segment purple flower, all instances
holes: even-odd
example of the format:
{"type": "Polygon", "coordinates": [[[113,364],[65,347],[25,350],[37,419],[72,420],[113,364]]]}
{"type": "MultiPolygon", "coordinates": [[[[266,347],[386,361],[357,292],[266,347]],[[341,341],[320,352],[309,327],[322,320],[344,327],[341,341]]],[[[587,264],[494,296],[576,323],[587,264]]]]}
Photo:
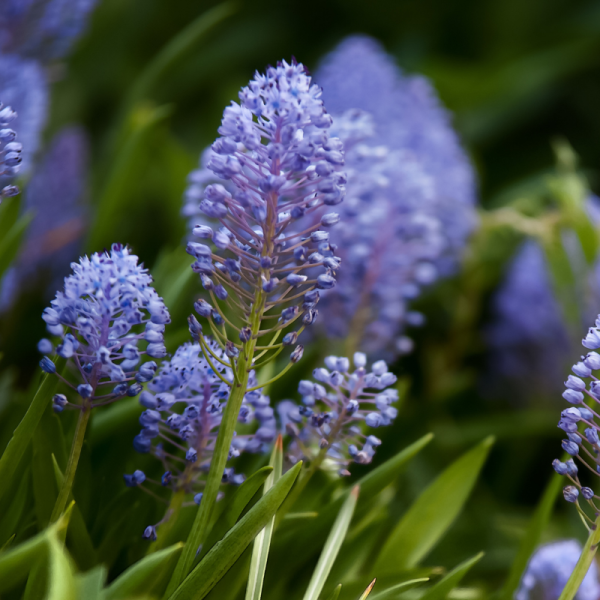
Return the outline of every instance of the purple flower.
{"type": "Polygon", "coordinates": [[[344,160],[342,142],[327,133],[332,122],[323,105],[320,88],[313,84],[302,65],[283,61],[263,74],[256,73],[254,79],[239,92],[240,104],[233,103],[225,109],[219,132],[221,136],[203,156],[201,169],[191,174],[184,213],[191,217],[193,232],[203,243],[188,243],[187,252],[196,258],[192,269],[199,274],[204,288],[211,294],[211,304],[197,302],[199,314],[219,322],[223,320],[236,329],[236,343],[247,343],[252,338],[250,304],[260,298],[255,304],[261,312],[269,311],[271,327],[260,332],[258,336],[291,326],[303,328],[314,321],[319,294],[316,289],[329,289],[334,286],[339,260],[319,220],[313,225],[312,214],[321,213],[322,207],[338,205],[344,197],[345,176],[340,170],[344,160]],[[223,306],[230,306],[239,318],[235,324],[224,317],[223,306]]]}
{"type": "MultiPolygon", "coordinates": [[[[125,247],[115,243],[110,252],[81,258],[79,263],[72,263],[73,273],[64,279],[64,291],[60,291],[42,315],[49,333],[59,339],[54,351],[59,356],[69,361],[80,383],[76,385],[68,383],[85,402],[92,407],[107,404],[127,395],[136,395],[142,390],[139,384],[151,380],[157,365],[152,361],[140,365],[141,359],[151,346],[162,340],[165,326],[170,320],[169,314],[162,300],[151,285],[152,280],[146,269],[138,264],[138,258],[125,247]],[[152,341],[144,351],[143,346],[149,337],[152,341]]],[[[46,354],[54,346],[45,339],[39,346],[46,354]]]]}
{"type": "Polygon", "coordinates": [[[48,61],[64,57],[70,50],[75,40],[81,36],[85,29],[90,15],[98,0],[5,0],[0,7],[0,51],[13,52],[43,61],[48,61]]]}
{"type": "Polygon", "coordinates": [[[302,406],[288,400],[281,402],[278,407],[282,427],[293,439],[288,451],[288,458],[294,463],[301,459],[305,459],[333,464],[341,475],[348,475],[347,467],[352,462],[369,464],[381,442],[375,435],[363,433],[362,423],[371,428],[390,425],[397,415],[397,409],[391,406],[398,398],[397,390],[391,387],[396,381],[396,376],[389,372],[386,362],[380,360],[373,364],[370,371],[365,370],[366,358],[363,353],[356,353],[353,360],[355,369],[351,371],[349,358],[330,356],[325,359],[326,367],[313,370],[313,379],[317,381],[305,380],[300,382],[298,390],[302,397],[302,406]]]}
{"type": "Polygon", "coordinates": [[[490,376],[487,387],[491,389],[501,386],[512,395],[521,398],[558,394],[562,384],[564,371],[572,346],[570,337],[560,305],[555,296],[550,273],[542,248],[534,240],[528,240],[521,247],[508,267],[506,278],[492,302],[492,322],[486,334],[490,348],[490,376]]]}
{"type": "Polygon", "coordinates": [[[0,52],[0,100],[2,104],[0,122],[0,189],[4,198],[17,193],[11,184],[18,175],[26,175],[30,172],[35,154],[38,148],[46,116],[48,104],[48,92],[45,77],[39,65],[34,61],[23,59],[15,55],[4,55],[0,52]]]}
{"type": "MultiPolygon", "coordinates": [[[[563,540],[540,546],[532,555],[515,596],[515,600],[558,600],[581,554],[582,548],[579,542],[575,540],[563,540]]],[[[574,600],[596,600],[600,595],[600,587],[596,563],[593,561],[576,595],[574,600]]]]}
{"type": "Polygon", "coordinates": [[[408,308],[421,289],[452,270],[475,223],[475,179],[473,170],[460,145],[446,113],[440,106],[429,83],[423,77],[405,77],[376,41],[356,35],[347,39],[325,59],[316,76],[333,119],[332,132],[344,141],[348,183],[345,203],[339,208],[341,224],[332,229],[332,239],[343,262],[336,289],[326,296],[322,310],[327,315],[322,321],[330,335],[346,337],[350,332],[369,353],[396,355],[410,350],[412,343],[403,333],[406,326],[420,324],[424,317],[408,308]]]}
{"type": "MultiPolygon", "coordinates": [[[[600,476],[597,458],[600,448],[600,418],[597,412],[600,401],[600,388],[596,372],[600,366],[600,354],[593,351],[581,356],[581,360],[574,365],[572,370],[576,375],[568,375],[563,396],[569,403],[576,405],[562,411],[558,426],[568,435],[562,442],[562,447],[567,453],[588,465],[590,471],[600,476]]],[[[570,502],[577,502],[580,493],[586,501],[592,501],[591,507],[596,510],[593,502],[594,492],[588,487],[582,487],[573,459],[564,463],[556,459],[553,463],[554,470],[559,474],[568,476],[572,484],[564,488],[564,498],[570,502]]],[[[582,343],[587,348],[586,339],[590,336],[600,335],[600,314],[596,320],[595,327],[591,328],[582,343]]]]}
{"type": "Polygon", "coordinates": [[[55,289],[66,273],[65,268],[77,256],[81,238],[86,226],[86,181],[88,157],[88,144],[86,135],[80,128],[72,126],[63,129],[55,136],[27,186],[25,196],[25,209],[32,211],[33,219],[27,228],[26,236],[15,265],[7,272],[2,291],[2,305],[5,309],[15,301],[20,291],[33,284],[43,275],[45,285],[50,285],[55,289]]]}
{"type": "MultiPolygon", "coordinates": [[[[224,408],[229,396],[233,372],[218,361],[227,361],[227,356],[214,341],[205,337],[213,365],[218,365],[219,373],[215,372],[202,353],[201,345],[194,343],[186,343],[179,347],[170,361],[164,362],[155,378],[149,385],[150,392],[142,392],[139,403],[147,409],[140,416],[141,431],[134,440],[134,448],[141,453],[150,452],[162,462],[165,473],[161,479],[161,485],[169,487],[175,491],[183,490],[195,499],[203,488],[205,475],[209,468],[224,408]]],[[[257,422],[258,426],[255,434],[239,434],[234,437],[229,454],[230,458],[238,457],[241,452],[264,452],[275,438],[277,425],[268,399],[257,389],[246,394],[238,416],[239,422],[245,424],[257,422]]],[[[244,481],[243,475],[235,473],[232,468],[226,468],[222,482],[239,484],[244,481]]],[[[249,377],[249,387],[256,387],[257,381],[253,370],[249,377]]]]}

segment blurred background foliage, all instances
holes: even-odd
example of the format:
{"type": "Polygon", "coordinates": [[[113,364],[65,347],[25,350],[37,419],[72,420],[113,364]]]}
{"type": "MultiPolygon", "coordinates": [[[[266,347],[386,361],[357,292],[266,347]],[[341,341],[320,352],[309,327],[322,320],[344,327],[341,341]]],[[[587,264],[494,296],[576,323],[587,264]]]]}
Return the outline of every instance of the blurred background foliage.
{"type": "MultiPolygon", "coordinates": [[[[449,111],[479,174],[481,227],[472,240],[460,275],[438,285],[417,302],[429,323],[415,332],[416,351],[395,365],[406,387],[399,418],[382,436],[384,442],[376,458],[377,465],[430,430],[437,434],[433,442],[413,461],[396,485],[398,492],[391,513],[399,515],[442,468],[490,433],[498,439],[468,506],[447,537],[426,560],[427,565],[454,565],[484,549],[486,556],[470,571],[467,598],[501,587],[533,510],[552,474],[551,460],[558,455],[560,396],[525,400],[489,393],[489,356],[483,333],[490,316],[490,300],[521,240],[528,235],[543,239],[558,290],[569,288],[570,275],[557,239],[565,226],[575,230],[591,261],[598,242],[585,219],[567,211],[569,197],[581,208],[587,184],[598,193],[600,152],[600,3],[581,0],[476,1],[315,0],[293,3],[259,0],[229,4],[151,0],[102,0],[95,11],[88,31],[65,64],[53,65],[51,113],[44,137],[48,142],[64,125],[81,124],[90,136],[92,171],[88,182],[91,208],[83,250],[98,251],[116,241],[127,242],[153,271],[157,287],[174,314],[169,349],[187,339],[185,318],[196,290],[181,243],[186,228],[180,212],[187,174],[197,163],[200,151],[214,139],[223,109],[257,69],[293,55],[313,70],[321,57],[350,33],[365,33],[378,38],[406,72],[427,74],[449,111]],[[196,43],[193,36],[208,25],[207,10],[214,22],[196,43]],[[559,211],[559,221],[546,218],[559,211]]],[[[96,511],[90,521],[130,538],[119,543],[122,551],[107,538],[100,549],[116,573],[144,550],[138,534],[154,509],[149,500],[122,490],[121,473],[145,466],[139,456],[129,453],[123,464],[122,449],[130,449],[139,411],[135,403],[97,415],[83,460],[95,466],[98,481],[78,481],[82,512],[96,511]],[[105,524],[95,493],[105,505],[119,503],[122,521],[105,524]]],[[[41,277],[28,287],[0,323],[2,352],[0,387],[3,443],[25,409],[26,392],[38,383],[36,343],[45,331],[40,315],[52,294],[41,277]],[[23,391],[22,396],[7,392],[13,379],[23,391]]],[[[544,538],[583,537],[584,531],[574,510],[560,505],[544,538]]],[[[584,332],[577,317],[572,327],[575,340],[584,332]]],[[[271,393],[278,401],[289,392],[275,387],[271,393]]],[[[62,425],[67,431],[74,426],[65,414],[62,425]]],[[[561,299],[567,315],[570,299],[561,299]]],[[[354,478],[366,471],[357,465],[354,478]]]]}

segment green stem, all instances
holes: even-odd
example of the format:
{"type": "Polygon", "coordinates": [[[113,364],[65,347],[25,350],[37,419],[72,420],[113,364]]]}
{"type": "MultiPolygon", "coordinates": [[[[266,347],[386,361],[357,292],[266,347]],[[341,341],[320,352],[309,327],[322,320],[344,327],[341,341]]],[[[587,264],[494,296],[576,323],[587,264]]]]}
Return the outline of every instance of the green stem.
{"type": "Polygon", "coordinates": [[[57,499],[51,517],[51,523],[57,521],[60,516],[64,511],[71,492],[84,440],[85,434],[91,411],[91,406],[85,406],[80,412],[68,462],[64,477],[64,480],[57,499]]]}
{"type": "Polygon", "coordinates": [[[238,383],[232,389],[224,411],[216,442],[209,472],[203,494],[203,498],[197,513],[191,530],[166,593],[166,597],[170,596],[183,581],[191,569],[198,548],[203,543],[214,507],[228,457],[231,442],[242,402],[245,395],[249,376],[248,369],[249,362],[246,357],[252,358],[254,350],[255,340],[251,339],[246,345],[239,358],[237,367],[238,383]]]}
{"type": "Polygon", "coordinates": [[[581,555],[568,581],[558,600],[573,600],[583,580],[587,573],[592,562],[600,542],[600,515],[596,520],[593,526],[587,541],[584,547],[581,555]]]}

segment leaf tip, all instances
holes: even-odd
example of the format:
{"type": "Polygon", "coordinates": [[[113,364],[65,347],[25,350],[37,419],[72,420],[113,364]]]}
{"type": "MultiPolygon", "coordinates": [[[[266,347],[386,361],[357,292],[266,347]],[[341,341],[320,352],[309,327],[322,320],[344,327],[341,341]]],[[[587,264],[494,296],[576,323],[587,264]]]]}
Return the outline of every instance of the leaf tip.
{"type": "Polygon", "coordinates": [[[281,432],[277,437],[275,444],[275,450],[279,452],[282,452],[283,450],[283,440],[281,432]]]}

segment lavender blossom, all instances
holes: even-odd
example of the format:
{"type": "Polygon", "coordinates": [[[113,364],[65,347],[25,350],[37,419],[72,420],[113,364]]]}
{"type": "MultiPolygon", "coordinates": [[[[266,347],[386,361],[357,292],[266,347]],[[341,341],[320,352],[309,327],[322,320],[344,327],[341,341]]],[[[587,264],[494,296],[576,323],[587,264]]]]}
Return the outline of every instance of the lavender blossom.
{"type": "MultiPolygon", "coordinates": [[[[345,176],[340,170],[344,160],[342,142],[328,135],[331,119],[323,107],[320,87],[313,85],[302,64],[283,62],[268,69],[266,75],[258,74],[239,94],[240,104],[232,103],[225,111],[219,132],[221,136],[205,156],[206,166],[213,174],[197,173],[192,177],[193,191],[188,191],[187,214],[195,213],[192,204],[203,197],[198,209],[205,217],[194,226],[193,233],[202,240],[211,241],[215,250],[202,243],[188,242],[187,251],[197,259],[191,268],[199,274],[203,286],[210,294],[212,305],[203,300],[196,303],[196,312],[212,321],[213,332],[222,322],[234,329],[237,338],[236,349],[271,332],[277,338],[283,330],[291,326],[303,328],[315,321],[320,291],[333,288],[339,261],[330,242],[326,224],[311,223],[311,216],[325,206],[336,206],[343,200],[345,176]],[[257,329],[263,319],[270,319],[269,328],[257,329]],[[231,308],[235,318],[225,316],[224,306],[231,308]],[[212,228],[209,223],[222,225],[217,229],[212,228]]],[[[295,343],[298,332],[290,332],[276,348],[295,343]]]]}
{"type": "MultiPolygon", "coordinates": [[[[16,141],[17,135],[15,131],[9,128],[10,123],[16,118],[17,114],[10,106],[5,106],[0,102],[0,180],[11,178],[17,175],[22,160],[21,153],[23,145],[16,141]]],[[[11,185],[4,185],[0,190],[0,201],[4,198],[13,196],[19,193],[18,187],[11,185]]]]}
{"type": "Polygon", "coordinates": [[[5,105],[2,111],[4,116],[0,128],[0,149],[3,153],[0,159],[0,190],[12,183],[17,174],[27,176],[31,170],[34,157],[38,149],[48,107],[48,92],[45,77],[36,61],[26,60],[14,55],[4,55],[0,53],[0,99],[5,105]],[[7,154],[14,154],[14,149],[6,150],[5,144],[17,144],[9,148],[19,148],[18,152],[20,160],[15,165],[15,160],[12,156],[6,163],[7,154]]]}
{"type": "Polygon", "coordinates": [[[0,305],[5,309],[13,304],[21,291],[32,284],[43,274],[45,284],[57,288],[57,280],[64,277],[66,267],[77,254],[86,223],[86,207],[85,198],[88,155],[88,140],[82,129],[74,125],[63,129],[55,136],[27,186],[25,197],[25,210],[32,212],[33,218],[26,232],[26,236],[15,264],[6,274],[3,283],[0,305]]]}
{"type": "Polygon", "coordinates": [[[170,322],[169,314],[162,300],[151,286],[152,280],[146,269],[138,264],[138,258],[125,247],[115,243],[110,252],[81,258],[79,263],[72,263],[73,273],[65,279],[63,292],[58,292],[50,307],[45,309],[42,317],[50,334],[60,340],[56,348],[49,339],[42,339],[37,347],[44,356],[40,365],[45,372],[55,373],[56,369],[49,355],[55,354],[69,361],[74,376],[63,380],[81,398],[76,402],[67,402],[65,397],[54,398],[54,411],[61,412],[65,407],[87,409],[111,403],[125,396],[136,396],[142,391],[142,383],[152,380],[157,367],[154,360],[140,364],[143,355],[153,358],[161,358],[167,355],[163,340],[165,325],[170,322]],[[144,350],[137,347],[141,340],[147,342],[144,350]]]}
{"type": "Polygon", "coordinates": [[[577,460],[586,467],[583,471],[588,477],[588,471],[600,476],[600,441],[598,433],[600,429],[600,416],[597,412],[597,406],[600,402],[600,383],[595,373],[600,369],[600,355],[593,350],[600,349],[600,314],[596,320],[594,327],[590,328],[582,343],[585,348],[591,351],[572,367],[573,375],[569,375],[565,383],[566,388],[562,396],[572,406],[562,411],[558,426],[566,435],[562,442],[562,447],[572,458],[565,462],[556,459],[553,463],[553,467],[557,473],[567,476],[571,484],[563,489],[564,496],[567,501],[579,505],[579,495],[589,503],[594,513],[598,512],[594,500],[598,498],[590,487],[582,485],[578,475],[577,460]]]}
{"type": "Polygon", "coordinates": [[[293,464],[303,458],[318,463],[324,459],[335,466],[340,475],[349,475],[348,467],[351,462],[369,464],[381,442],[375,435],[363,433],[361,426],[363,422],[370,428],[390,425],[397,415],[397,409],[391,406],[398,398],[397,390],[391,387],[397,380],[396,376],[388,371],[387,364],[381,360],[374,363],[368,372],[366,368],[366,355],[357,351],[353,357],[354,371],[350,372],[350,362],[349,358],[330,356],[325,359],[326,368],[318,368],[313,371],[313,381],[305,380],[301,381],[298,388],[303,404],[299,406],[289,399],[277,405],[283,428],[293,438],[288,450],[288,458],[293,464]]]}
{"type": "Polygon", "coordinates": [[[410,350],[412,343],[403,333],[406,327],[423,323],[423,316],[410,310],[410,303],[425,286],[453,270],[476,220],[474,205],[476,199],[474,173],[451,126],[449,116],[440,106],[432,88],[423,77],[405,77],[377,42],[367,37],[355,36],[347,39],[326,58],[316,77],[324,90],[324,98],[333,116],[332,132],[344,141],[348,176],[347,198],[340,210],[341,224],[333,233],[343,265],[337,288],[325,299],[322,310],[326,312],[325,324],[328,334],[351,340],[368,351],[390,356],[410,350]]]}
{"type": "MultiPolygon", "coordinates": [[[[515,600],[558,600],[581,554],[582,548],[579,542],[575,540],[564,540],[541,546],[537,549],[530,559],[515,596],[515,600]]],[[[600,595],[600,584],[598,580],[598,570],[596,565],[593,561],[575,596],[575,600],[596,600],[600,595]]]]}
{"type": "Polygon", "coordinates": [[[5,0],[0,8],[0,51],[15,53],[43,61],[49,61],[64,57],[70,50],[74,42],[83,34],[92,11],[98,0],[5,0]]]}
{"type": "Polygon", "coordinates": [[[560,389],[562,382],[561,374],[566,366],[572,345],[561,307],[555,295],[548,265],[542,249],[536,241],[528,240],[521,247],[509,265],[505,279],[493,300],[492,309],[492,321],[486,335],[490,349],[490,372],[486,382],[486,389],[504,389],[508,396],[523,399],[537,395],[551,396],[560,389]]]}
{"type": "MultiPolygon", "coordinates": [[[[146,408],[140,418],[141,432],[134,440],[134,447],[138,452],[151,453],[162,462],[164,473],[159,484],[176,492],[182,491],[199,503],[204,485],[204,477],[210,465],[224,406],[227,402],[234,377],[231,369],[224,366],[216,373],[202,354],[202,349],[198,343],[186,343],[180,347],[169,362],[164,362],[155,378],[149,385],[150,392],[145,390],[139,397],[140,404],[146,408]]],[[[238,417],[240,423],[247,424],[257,421],[259,426],[255,434],[238,434],[233,440],[229,453],[230,459],[239,456],[240,452],[264,452],[275,438],[276,425],[269,399],[257,389],[245,395],[238,417]]],[[[227,361],[227,354],[212,340],[206,337],[206,343],[215,361],[227,361]]],[[[236,474],[231,466],[223,472],[223,483],[241,484],[244,480],[244,475],[236,474]]],[[[132,475],[126,475],[125,480],[128,486],[138,486],[147,481],[158,484],[138,475],[142,471],[137,471],[132,475]]],[[[253,387],[257,384],[254,371],[249,374],[249,386],[253,387]]]]}

